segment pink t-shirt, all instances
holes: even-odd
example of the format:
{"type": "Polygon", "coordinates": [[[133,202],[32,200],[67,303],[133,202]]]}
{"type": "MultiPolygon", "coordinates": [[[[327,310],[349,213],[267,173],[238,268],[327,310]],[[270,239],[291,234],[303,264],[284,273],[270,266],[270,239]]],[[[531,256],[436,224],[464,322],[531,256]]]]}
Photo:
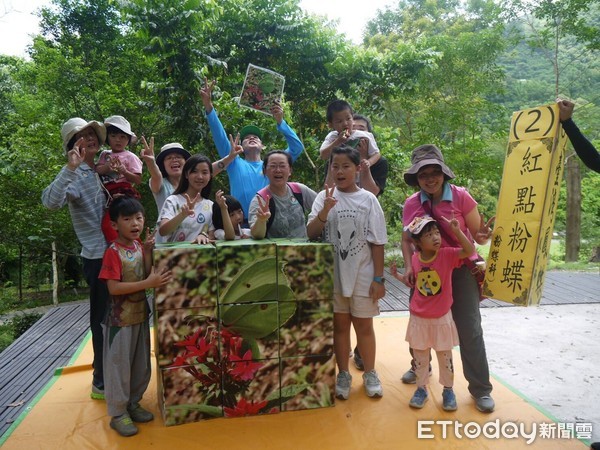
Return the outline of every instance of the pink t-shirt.
{"type": "Polygon", "coordinates": [[[419,252],[412,255],[412,263],[415,275],[415,287],[410,302],[410,312],[420,317],[427,318],[438,318],[448,313],[453,303],[452,288],[452,274],[453,270],[462,264],[462,259],[458,258],[462,248],[442,247],[437,253],[432,260],[426,261],[421,260],[419,252]]]}
{"type": "MultiPolygon", "coordinates": [[[[102,151],[97,164],[109,164],[110,158],[118,158],[123,166],[126,167],[129,172],[136,174],[142,174],[142,162],[135,154],[130,151],[126,150],[116,153],[110,150],[102,151]]],[[[119,182],[123,182],[128,183],[128,182],[125,176],[111,171],[108,174],[100,176],[103,184],[119,182]]]]}
{"type": "MultiPolygon", "coordinates": [[[[469,214],[477,205],[477,203],[468,192],[465,188],[455,186],[449,183],[444,183],[444,190],[441,201],[432,208],[431,203],[427,196],[420,191],[412,195],[406,200],[403,211],[403,225],[406,226],[416,217],[426,215],[430,215],[438,219],[438,226],[444,229],[447,235],[454,236],[448,224],[440,218],[444,217],[450,219],[453,217],[459,221],[460,228],[470,241],[474,241],[465,223],[465,216],[469,214]]],[[[457,247],[459,242],[447,242],[443,233],[442,236],[442,247],[451,246],[457,247]]]]}

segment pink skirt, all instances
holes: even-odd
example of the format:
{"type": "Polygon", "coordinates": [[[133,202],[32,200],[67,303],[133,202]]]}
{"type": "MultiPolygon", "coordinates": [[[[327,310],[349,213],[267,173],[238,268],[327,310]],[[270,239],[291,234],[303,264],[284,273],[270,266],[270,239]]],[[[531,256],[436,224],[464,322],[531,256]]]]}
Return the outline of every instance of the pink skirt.
{"type": "Polygon", "coordinates": [[[438,318],[424,318],[411,314],[409,320],[405,340],[409,342],[411,348],[421,350],[433,349],[436,351],[447,351],[459,344],[459,340],[457,330],[450,310],[446,314],[438,318]]]}

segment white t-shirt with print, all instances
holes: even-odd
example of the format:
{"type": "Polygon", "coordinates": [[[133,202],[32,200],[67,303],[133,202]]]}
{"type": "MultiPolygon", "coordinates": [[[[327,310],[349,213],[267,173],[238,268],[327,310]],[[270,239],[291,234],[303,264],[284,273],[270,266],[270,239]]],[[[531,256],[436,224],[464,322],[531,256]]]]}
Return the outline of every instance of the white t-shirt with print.
{"type": "MultiPolygon", "coordinates": [[[[339,191],[335,188],[333,195],[337,200],[336,205],[330,210],[324,229],[324,240],[333,244],[335,255],[334,293],[349,297],[354,295],[369,296],[369,291],[374,275],[374,268],[370,244],[383,245],[387,242],[387,233],[385,219],[382,209],[376,197],[372,193],[361,188],[357,192],[347,193],[339,191]]],[[[313,204],[309,218],[310,222],[323,208],[325,196],[325,191],[321,191],[317,196],[313,204]]]]}
{"type": "MultiPolygon", "coordinates": [[[[168,236],[163,236],[163,242],[177,242],[194,241],[201,232],[208,232],[214,229],[212,221],[212,208],[213,202],[207,199],[203,199],[195,204],[194,214],[185,218],[176,230],[168,236]]],[[[180,194],[168,196],[160,213],[160,217],[159,222],[165,219],[169,220],[179,214],[186,202],[185,197],[180,194]]]]}
{"type": "MultiPolygon", "coordinates": [[[[360,130],[354,130],[346,143],[356,148],[357,143],[356,141],[356,145],[352,145],[354,141],[363,138],[367,138],[369,142],[367,153],[369,157],[375,154],[380,152],[374,137],[372,133],[360,130]]],[[[326,137],[320,148],[320,153],[325,148],[332,144],[337,138],[339,134],[338,132],[334,130],[329,133],[326,137]]]]}

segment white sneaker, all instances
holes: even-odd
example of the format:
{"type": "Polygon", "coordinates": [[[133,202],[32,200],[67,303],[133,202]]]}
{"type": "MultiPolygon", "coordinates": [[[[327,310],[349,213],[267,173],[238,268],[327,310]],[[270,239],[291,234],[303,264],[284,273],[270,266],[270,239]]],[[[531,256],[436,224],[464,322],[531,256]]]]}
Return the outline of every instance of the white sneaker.
{"type": "Polygon", "coordinates": [[[348,371],[340,371],[337,376],[336,381],[336,397],[339,399],[348,400],[350,391],[352,381],[352,377],[348,371]]]}
{"type": "Polygon", "coordinates": [[[370,397],[383,397],[383,391],[382,386],[377,373],[374,369],[370,371],[363,374],[363,380],[366,393],[370,397]]]}

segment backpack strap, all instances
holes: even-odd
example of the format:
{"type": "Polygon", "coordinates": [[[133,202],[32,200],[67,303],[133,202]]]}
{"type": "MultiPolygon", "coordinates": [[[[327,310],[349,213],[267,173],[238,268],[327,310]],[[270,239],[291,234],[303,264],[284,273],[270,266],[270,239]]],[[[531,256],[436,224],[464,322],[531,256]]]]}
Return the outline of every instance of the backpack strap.
{"type": "Polygon", "coordinates": [[[305,213],[305,209],[304,208],[302,192],[301,188],[299,184],[295,182],[288,182],[287,184],[290,188],[293,194],[296,198],[302,208],[304,213],[305,213]]]}
{"type": "MultiPolygon", "coordinates": [[[[257,194],[258,195],[265,200],[269,197],[269,208],[271,215],[266,225],[267,234],[274,220],[275,214],[276,209],[274,200],[268,187],[268,186],[258,191],[257,194]]],[[[287,184],[291,190],[294,196],[297,200],[301,206],[304,213],[303,197],[301,188],[299,184],[294,182],[288,182],[287,184]]]]}

